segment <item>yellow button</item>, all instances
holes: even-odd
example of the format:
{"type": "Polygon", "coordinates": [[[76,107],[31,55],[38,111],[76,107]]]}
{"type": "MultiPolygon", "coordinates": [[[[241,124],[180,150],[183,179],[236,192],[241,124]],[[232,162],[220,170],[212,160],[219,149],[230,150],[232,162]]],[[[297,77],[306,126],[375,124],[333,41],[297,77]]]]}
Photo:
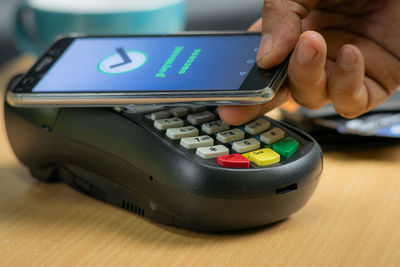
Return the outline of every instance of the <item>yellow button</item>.
{"type": "Polygon", "coordinates": [[[250,158],[250,153],[252,152],[246,152],[248,153],[243,153],[242,156],[243,156],[249,160],[251,161],[250,158]]]}
{"type": "Polygon", "coordinates": [[[249,155],[249,160],[253,161],[255,163],[260,166],[264,166],[269,165],[280,162],[280,155],[271,149],[269,148],[265,148],[257,150],[248,153],[249,155]]]}

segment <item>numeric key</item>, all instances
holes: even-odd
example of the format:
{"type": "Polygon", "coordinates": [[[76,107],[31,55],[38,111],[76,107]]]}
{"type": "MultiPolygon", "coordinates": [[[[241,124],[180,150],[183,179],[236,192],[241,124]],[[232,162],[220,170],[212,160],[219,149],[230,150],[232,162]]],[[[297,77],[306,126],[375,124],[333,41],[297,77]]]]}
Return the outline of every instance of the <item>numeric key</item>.
{"type": "Polygon", "coordinates": [[[206,110],[206,107],[204,106],[191,106],[193,107],[189,107],[190,112],[193,113],[197,113],[202,112],[206,110]]]}
{"type": "Polygon", "coordinates": [[[252,135],[256,135],[264,131],[268,130],[270,126],[270,122],[268,120],[261,118],[250,123],[245,126],[245,131],[250,134],[252,135]]]}
{"type": "Polygon", "coordinates": [[[160,112],[155,112],[151,113],[150,117],[153,121],[156,120],[161,119],[165,119],[170,117],[170,113],[167,111],[158,111],[160,112]]]}
{"type": "Polygon", "coordinates": [[[175,117],[183,117],[187,115],[188,113],[188,108],[182,107],[175,107],[177,108],[173,108],[168,111],[175,117]]]}
{"type": "Polygon", "coordinates": [[[182,138],[180,142],[180,145],[188,149],[192,149],[200,147],[214,146],[214,139],[209,136],[205,135],[202,136],[193,137],[183,138],[182,138]]]}
{"type": "Polygon", "coordinates": [[[243,153],[260,148],[260,142],[257,140],[253,138],[248,138],[250,139],[247,139],[239,141],[233,143],[232,148],[235,151],[239,153],[243,153]]]}
{"type": "Polygon", "coordinates": [[[204,111],[204,112],[193,114],[188,115],[187,117],[187,121],[192,124],[195,125],[196,125],[216,119],[215,118],[215,114],[209,111],[204,111]]]}
{"type": "Polygon", "coordinates": [[[268,144],[272,144],[284,138],[285,134],[284,131],[279,128],[276,127],[263,134],[260,136],[260,140],[265,143],[268,144]]]}
{"type": "Polygon", "coordinates": [[[244,138],[245,134],[243,131],[237,128],[232,129],[227,131],[217,133],[217,135],[216,139],[222,143],[228,143],[236,141],[244,138]]]}
{"type": "Polygon", "coordinates": [[[184,125],[184,121],[182,119],[178,118],[171,118],[167,119],[163,119],[155,120],[154,123],[154,127],[158,129],[159,130],[165,130],[169,128],[181,127],[184,125]]]}
{"type": "Polygon", "coordinates": [[[212,134],[223,131],[227,130],[230,128],[229,124],[224,123],[222,120],[218,120],[218,121],[204,123],[202,126],[202,131],[208,134],[212,134]]]}
{"type": "Polygon", "coordinates": [[[180,139],[186,137],[190,137],[197,136],[199,133],[198,129],[193,126],[185,126],[187,127],[171,128],[167,129],[166,135],[170,138],[176,140],[176,139],[180,139]]]}

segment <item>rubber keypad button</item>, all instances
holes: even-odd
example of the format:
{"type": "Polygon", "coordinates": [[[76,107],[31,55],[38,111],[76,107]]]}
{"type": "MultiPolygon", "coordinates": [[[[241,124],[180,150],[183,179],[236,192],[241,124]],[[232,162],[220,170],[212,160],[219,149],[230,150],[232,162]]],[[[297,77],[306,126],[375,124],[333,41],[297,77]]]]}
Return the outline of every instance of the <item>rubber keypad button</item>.
{"type": "Polygon", "coordinates": [[[182,107],[175,107],[177,108],[173,108],[168,111],[175,117],[183,117],[187,115],[189,111],[188,112],[188,108],[182,107]]]}
{"type": "Polygon", "coordinates": [[[250,161],[246,158],[240,154],[231,154],[229,155],[221,156],[217,158],[217,164],[223,167],[236,168],[249,168],[250,166],[250,161]]]}
{"type": "Polygon", "coordinates": [[[268,144],[272,144],[284,138],[285,134],[283,130],[279,128],[276,127],[264,133],[260,136],[260,140],[265,143],[268,144]]]}
{"type": "Polygon", "coordinates": [[[217,120],[219,121],[207,122],[203,124],[202,125],[202,131],[208,134],[212,134],[223,131],[228,130],[230,127],[230,125],[225,123],[221,120],[217,120]]]}
{"type": "Polygon", "coordinates": [[[178,118],[170,118],[168,119],[163,119],[155,120],[154,123],[154,127],[158,129],[159,130],[166,130],[170,128],[182,127],[184,125],[184,121],[178,118]]]}
{"type": "Polygon", "coordinates": [[[165,119],[170,117],[170,113],[166,111],[161,111],[157,112],[151,113],[150,117],[152,120],[165,119]]]}
{"type": "Polygon", "coordinates": [[[196,125],[216,119],[215,118],[215,114],[209,111],[204,111],[204,112],[192,114],[188,115],[186,119],[188,122],[194,125],[196,125]]]}
{"type": "Polygon", "coordinates": [[[213,146],[214,144],[214,139],[206,135],[201,136],[195,137],[182,138],[180,142],[180,145],[188,149],[192,149],[200,147],[213,146]]]}
{"type": "Polygon", "coordinates": [[[196,151],[196,155],[206,159],[213,158],[218,158],[219,156],[228,155],[229,153],[229,149],[222,145],[214,145],[216,146],[204,147],[198,147],[196,151]]]}
{"type": "Polygon", "coordinates": [[[217,133],[217,140],[223,143],[228,143],[236,141],[244,138],[245,137],[245,133],[241,130],[237,128],[232,129],[227,131],[217,133]]]}
{"type": "Polygon", "coordinates": [[[261,149],[250,152],[249,156],[250,160],[251,161],[255,163],[259,166],[265,166],[277,163],[281,162],[280,161],[280,155],[271,149],[267,148],[262,148],[264,149],[261,149]]]}
{"type": "Polygon", "coordinates": [[[297,141],[292,137],[286,137],[286,138],[278,142],[273,144],[272,149],[278,153],[283,157],[287,158],[291,156],[296,153],[299,148],[299,142],[297,141]]]}
{"type": "Polygon", "coordinates": [[[235,142],[232,145],[232,150],[233,150],[239,153],[244,153],[250,151],[255,150],[260,148],[260,142],[254,138],[250,138],[248,139],[247,139],[235,142]]]}
{"type": "Polygon", "coordinates": [[[167,129],[166,136],[168,136],[170,138],[175,140],[187,137],[192,137],[200,135],[198,129],[193,126],[185,126],[187,127],[171,128],[167,129]]]}
{"type": "Polygon", "coordinates": [[[268,130],[270,126],[270,122],[268,120],[261,118],[250,123],[245,126],[245,131],[250,134],[252,135],[256,135],[264,131],[268,130]]]}

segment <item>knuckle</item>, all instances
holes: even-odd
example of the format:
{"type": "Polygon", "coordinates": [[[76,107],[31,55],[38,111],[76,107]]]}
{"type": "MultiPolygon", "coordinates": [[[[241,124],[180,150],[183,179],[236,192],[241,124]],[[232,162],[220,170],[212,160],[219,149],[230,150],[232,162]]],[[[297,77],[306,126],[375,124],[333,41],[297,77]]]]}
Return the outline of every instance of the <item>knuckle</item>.
{"type": "Polygon", "coordinates": [[[277,5],[277,1],[275,0],[264,0],[263,6],[262,9],[262,17],[268,17],[270,13],[277,13],[279,9],[277,5]]]}
{"type": "Polygon", "coordinates": [[[311,10],[311,7],[304,3],[304,1],[298,0],[296,1],[288,1],[288,9],[292,12],[296,14],[302,19],[306,17],[311,10]]]}
{"type": "Polygon", "coordinates": [[[263,7],[263,8],[268,9],[274,9],[275,7],[275,1],[273,0],[264,0],[263,7]]]}
{"type": "Polygon", "coordinates": [[[277,10],[278,8],[278,3],[279,5],[281,1],[277,0],[264,0],[263,3],[263,8],[267,10],[277,10]]]}
{"type": "Polygon", "coordinates": [[[263,5],[262,11],[263,17],[267,17],[269,14],[274,13],[282,14],[285,13],[293,13],[299,16],[301,19],[307,16],[310,11],[312,7],[305,3],[303,2],[309,2],[311,1],[297,0],[289,0],[285,1],[279,0],[264,0],[263,5]]]}

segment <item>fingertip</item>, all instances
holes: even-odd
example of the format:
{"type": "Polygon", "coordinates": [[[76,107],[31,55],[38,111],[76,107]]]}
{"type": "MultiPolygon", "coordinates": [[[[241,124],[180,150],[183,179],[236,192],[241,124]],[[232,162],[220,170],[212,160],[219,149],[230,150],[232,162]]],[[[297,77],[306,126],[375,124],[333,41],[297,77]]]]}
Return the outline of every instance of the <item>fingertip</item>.
{"type": "Polygon", "coordinates": [[[295,46],[301,33],[302,25],[302,21],[314,7],[318,1],[299,1],[265,0],[263,1],[262,16],[262,27],[263,37],[268,36],[261,43],[257,63],[262,68],[268,68],[273,67],[281,63],[291,52],[295,46]]]}
{"type": "Polygon", "coordinates": [[[309,109],[315,110],[321,108],[329,102],[329,98],[327,90],[325,66],[326,64],[326,54],[327,50],[325,41],[319,33],[311,31],[307,31],[300,36],[299,41],[295,48],[289,63],[288,73],[290,86],[293,98],[301,105],[309,109]]]}
{"type": "Polygon", "coordinates": [[[363,57],[361,51],[353,45],[345,45],[339,50],[337,59],[328,82],[329,94],[333,105],[338,114],[345,118],[354,118],[366,112],[368,107],[368,92],[365,83],[365,69],[363,57]]]}
{"type": "Polygon", "coordinates": [[[344,118],[348,119],[352,119],[357,117],[366,112],[367,111],[368,95],[367,89],[365,85],[363,84],[356,92],[352,97],[349,97],[347,101],[343,101],[339,99],[333,99],[332,102],[334,108],[337,113],[344,118]]]}
{"type": "Polygon", "coordinates": [[[359,116],[367,111],[368,105],[368,94],[366,86],[363,84],[358,88],[354,90],[349,86],[350,91],[354,91],[346,96],[345,90],[343,88],[343,96],[337,95],[332,98],[332,103],[335,110],[339,115],[347,119],[351,119],[359,116]]]}
{"type": "Polygon", "coordinates": [[[300,65],[304,65],[309,63],[313,61],[317,56],[319,53],[318,49],[315,46],[311,40],[304,38],[300,39],[295,49],[294,54],[296,61],[296,63],[299,63],[300,65]]]}
{"type": "Polygon", "coordinates": [[[362,59],[362,55],[360,50],[355,46],[354,45],[346,44],[340,49],[337,60],[337,64],[341,69],[346,70],[350,70],[354,69],[355,65],[362,59]]]}
{"type": "Polygon", "coordinates": [[[314,43],[316,46],[320,46],[324,48],[326,48],[326,43],[324,38],[320,33],[315,31],[310,30],[304,32],[300,35],[299,39],[307,39],[314,43]]]}
{"type": "Polygon", "coordinates": [[[221,119],[222,120],[226,123],[233,125],[239,125],[243,124],[256,117],[259,115],[261,107],[260,105],[253,105],[249,106],[222,106],[218,107],[218,112],[221,119]]]}
{"type": "MultiPolygon", "coordinates": [[[[296,66],[296,62],[300,68],[303,68],[305,64],[316,63],[312,61],[319,59],[325,59],[327,51],[326,43],[323,37],[319,33],[312,31],[307,31],[302,34],[299,39],[298,43],[297,43],[293,53],[295,62],[291,62],[296,66]]],[[[321,64],[325,64],[325,62],[320,61],[321,64]]]]}
{"type": "Polygon", "coordinates": [[[272,51],[274,47],[274,39],[272,35],[270,34],[265,34],[261,39],[257,55],[257,63],[260,68],[265,68],[263,69],[270,68],[271,66],[271,62],[269,58],[269,56],[272,51]]]}

